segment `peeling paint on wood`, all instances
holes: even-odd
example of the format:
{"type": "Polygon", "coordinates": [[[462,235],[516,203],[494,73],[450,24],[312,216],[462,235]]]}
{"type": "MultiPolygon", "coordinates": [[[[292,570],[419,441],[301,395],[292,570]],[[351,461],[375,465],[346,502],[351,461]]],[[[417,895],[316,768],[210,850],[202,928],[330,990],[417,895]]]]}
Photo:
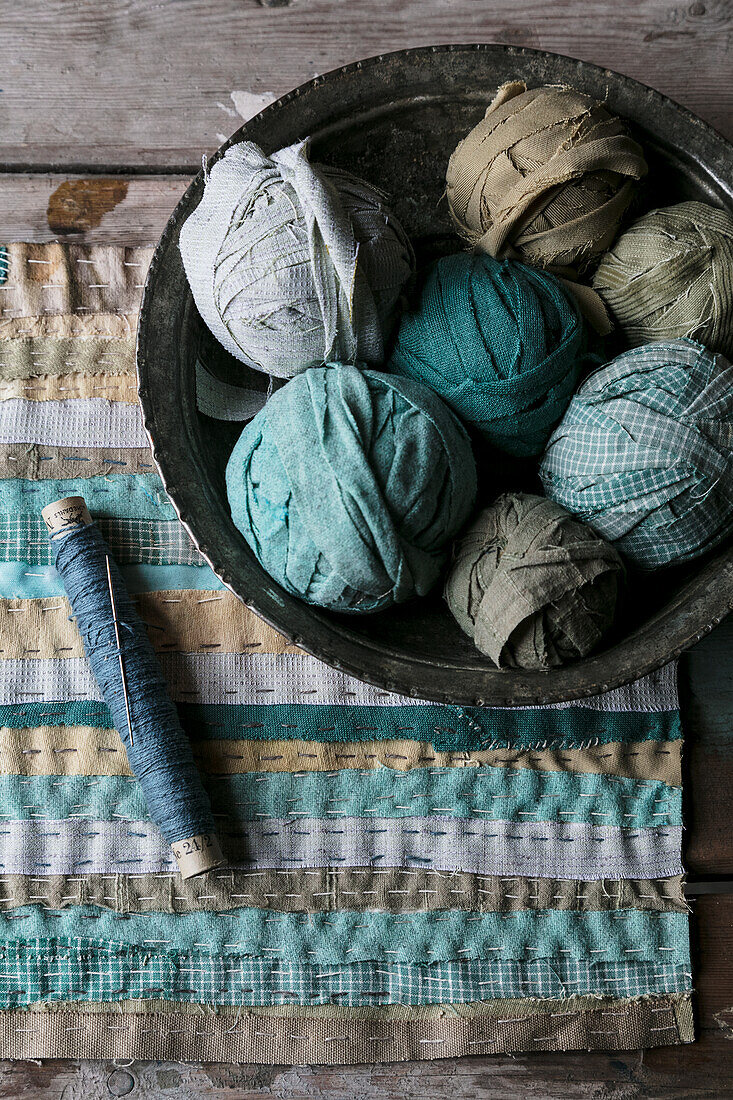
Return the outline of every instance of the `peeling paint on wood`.
{"type": "Polygon", "coordinates": [[[242,120],[247,121],[277,99],[277,94],[273,92],[256,93],[242,90],[234,90],[229,94],[235,108],[235,112],[242,120]]]}
{"type": "Polygon", "coordinates": [[[49,229],[56,234],[63,235],[82,232],[99,226],[105,214],[112,210],[127,197],[128,182],[123,179],[93,178],[66,181],[54,190],[49,199],[46,213],[49,229]]]}

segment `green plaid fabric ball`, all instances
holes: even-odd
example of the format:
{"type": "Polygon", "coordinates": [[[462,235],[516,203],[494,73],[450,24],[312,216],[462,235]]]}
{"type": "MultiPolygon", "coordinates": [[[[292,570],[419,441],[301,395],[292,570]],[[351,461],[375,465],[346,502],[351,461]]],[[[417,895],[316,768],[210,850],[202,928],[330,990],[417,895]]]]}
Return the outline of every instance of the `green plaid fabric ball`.
{"type": "Polygon", "coordinates": [[[722,355],[714,355],[692,339],[685,338],[664,343],[650,344],[625,353],[593,373],[582,384],[548,443],[539,471],[547,496],[592,526],[639,567],[647,569],[692,559],[718,545],[733,529],[733,368],[722,355]]]}

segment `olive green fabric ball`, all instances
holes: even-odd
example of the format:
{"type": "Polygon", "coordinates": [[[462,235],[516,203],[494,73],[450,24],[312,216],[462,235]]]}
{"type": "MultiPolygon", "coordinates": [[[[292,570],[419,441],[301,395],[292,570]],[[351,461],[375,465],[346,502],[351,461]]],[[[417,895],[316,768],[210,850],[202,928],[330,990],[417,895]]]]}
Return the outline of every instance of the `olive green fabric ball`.
{"type": "Polygon", "coordinates": [[[626,573],[617,551],[588,527],[570,516],[563,508],[546,498],[519,493],[500,496],[490,508],[484,509],[456,547],[454,561],[445,586],[445,598],[458,624],[473,640],[476,646],[501,668],[550,669],[581,658],[594,650],[613,623],[619,593],[626,573]]]}

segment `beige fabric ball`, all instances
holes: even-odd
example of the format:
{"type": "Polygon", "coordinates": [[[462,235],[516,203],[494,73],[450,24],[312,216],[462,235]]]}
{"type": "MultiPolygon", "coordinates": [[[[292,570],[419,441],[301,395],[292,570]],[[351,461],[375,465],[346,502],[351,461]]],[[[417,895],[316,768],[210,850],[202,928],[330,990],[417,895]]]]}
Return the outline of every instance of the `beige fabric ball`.
{"type": "Polygon", "coordinates": [[[548,86],[529,89],[520,81],[502,85],[483,118],[456,148],[447,167],[447,197],[457,231],[473,246],[499,258],[507,257],[570,275],[583,268],[610,246],[632,197],[635,181],[646,174],[647,167],[641,147],[630,137],[624,123],[591,97],[568,86],[548,86]]]}

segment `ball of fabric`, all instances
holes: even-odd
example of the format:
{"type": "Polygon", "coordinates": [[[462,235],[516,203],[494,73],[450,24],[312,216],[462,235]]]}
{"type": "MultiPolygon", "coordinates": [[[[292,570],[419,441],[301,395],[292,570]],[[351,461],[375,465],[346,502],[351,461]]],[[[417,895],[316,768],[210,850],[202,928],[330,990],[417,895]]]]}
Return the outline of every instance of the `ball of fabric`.
{"type": "Polygon", "coordinates": [[[733,217],[730,212],[696,201],[689,201],[648,213],[632,224],[603,256],[593,277],[593,286],[606,303],[629,346],[684,337],[694,338],[711,350],[733,356],[733,217]]]}
{"type": "Polygon", "coordinates": [[[402,315],[388,369],[429,385],[466,423],[480,430],[494,446],[517,457],[539,454],[571,397],[586,361],[586,330],[575,299],[554,276],[512,261],[499,261],[484,253],[462,253],[441,258],[426,271],[414,306],[402,315]]]}
{"type": "Polygon", "coordinates": [[[686,338],[664,343],[650,344],[627,352],[591,374],[581,386],[549,442],[539,471],[547,496],[590,525],[639,567],[648,569],[693,559],[719,544],[733,529],[733,367],[722,355],[709,352],[699,343],[686,338]]]}
{"type": "Polygon", "coordinates": [[[513,257],[534,265],[563,271],[582,270],[592,259],[609,247],[632,197],[635,182],[648,171],[642,149],[629,135],[626,126],[593,98],[568,86],[547,86],[529,89],[521,81],[502,85],[483,118],[456,148],[447,169],[447,196],[453,220],[459,232],[475,247],[498,257],[513,257]]]}
{"type": "Polygon", "coordinates": [[[446,583],[445,598],[457,622],[478,648],[502,668],[549,669],[583,657],[596,648],[612,624],[625,569],[615,549],[551,500],[530,494],[511,493],[502,496],[481,513],[457,545],[455,559],[446,583]]]}
{"type": "Polygon", "coordinates": [[[348,173],[309,163],[307,140],[266,156],[256,144],[247,141],[233,146],[211,168],[200,203],[180,229],[180,252],[197,309],[213,334],[231,354],[249,366],[278,377],[288,377],[326,361],[383,363],[385,338],[394,324],[400,291],[413,270],[414,260],[410,241],[378,190],[348,173]]]}
{"type": "Polygon", "coordinates": [[[264,569],[289,592],[309,603],[343,612],[372,612],[426,593],[435,583],[444,560],[443,548],[468,518],[476,493],[476,473],[470,443],[461,425],[434,393],[413,381],[347,365],[330,365],[301,373],[276,392],[241,434],[226,467],[226,483],[232,518],[264,569]]]}

